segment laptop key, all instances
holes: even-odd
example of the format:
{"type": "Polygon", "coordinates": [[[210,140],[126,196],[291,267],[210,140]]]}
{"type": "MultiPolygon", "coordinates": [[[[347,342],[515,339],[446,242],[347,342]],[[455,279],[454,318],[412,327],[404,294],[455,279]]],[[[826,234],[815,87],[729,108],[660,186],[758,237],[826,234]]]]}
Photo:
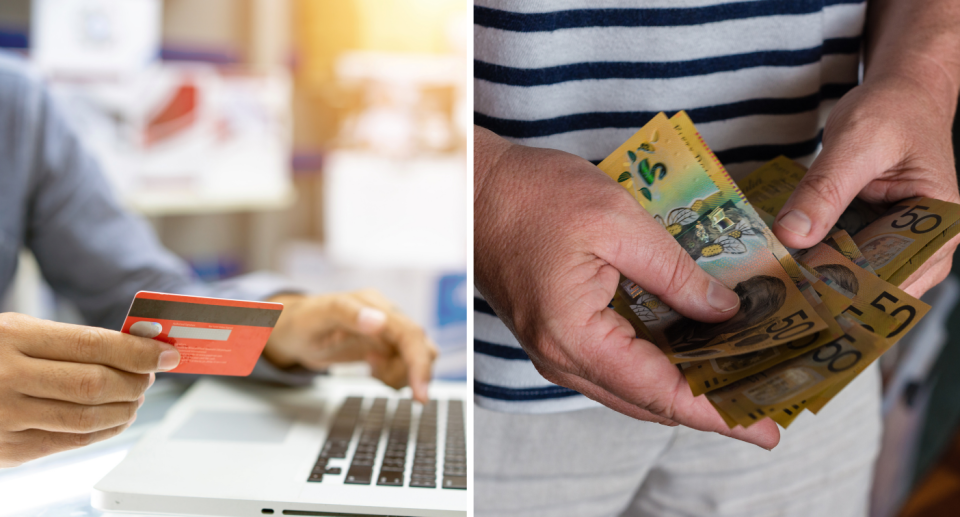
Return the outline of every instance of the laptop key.
{"type": "Polygon", "coordinates": [[[378,480],[377,485],[384,486],[403,486],[403,476],[402,472],[398,473],[394,473],[390,472],[384,473],[381,469],[381,474],[378,480]]]}
{"type": "Polygon", "coordinates": [[[347,473],[344,483],[349,484],[362,484],[369,485],[371,482],[373,468],[370,466],[365,467],[361,466],[351,466],[347,473]]]}
{"type": "Polygon", "coordinates": [[[467,489],[467,480],[466,476],[443,476],[443,482],[442,487],[445,489],[467,489]]]}
{"type": "Polygon", "coordinates": [[[323,474],[322,472],[320,473],[311,473],[310,477],[308,478],[308,482],[321,482],[323,478],[323,474]]]}

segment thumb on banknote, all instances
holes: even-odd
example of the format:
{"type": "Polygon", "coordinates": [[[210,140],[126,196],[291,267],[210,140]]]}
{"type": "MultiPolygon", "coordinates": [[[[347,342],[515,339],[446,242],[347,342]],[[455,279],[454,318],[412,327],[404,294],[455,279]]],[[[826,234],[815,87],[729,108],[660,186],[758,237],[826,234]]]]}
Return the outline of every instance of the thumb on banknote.
{"type": "Polygon", "coordinates": [[[840,131],[833,135],[825,133],[822,151],[799,183],[791,196],[779,213],[773,230],[784,245],[793,248],[808,248],[816,244],[825,237],[844,211],[865,186],[888,168],[891,158],[871,146],[870,140],[849,131],[840,131]]]}
{"type": "Polygon", "coordinates": [[[646,212],[641,210],[632,210],[624,214],[617,222],[623,228],[615,229],[613,234],[622,236],[616,253],[608,259],[617,270],[644,289],[655,295],[664,303],[681,314],[698,321],[711,322],[724,321],[736,314],[740,304],[739,296],[701,269],[673,237],[646,212]]]}

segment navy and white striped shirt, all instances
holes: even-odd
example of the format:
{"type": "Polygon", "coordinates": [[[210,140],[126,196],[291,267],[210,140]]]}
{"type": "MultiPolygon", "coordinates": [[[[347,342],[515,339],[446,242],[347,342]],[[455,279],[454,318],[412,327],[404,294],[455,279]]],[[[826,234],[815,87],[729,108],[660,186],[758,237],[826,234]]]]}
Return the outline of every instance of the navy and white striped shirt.
{"type": "MultiPolygon", "coordinates": [[[[818,150],[825,120],[838,98],[858,84],[861,36],[866,12],[866,0],[763,0],[732,2],[710,0],[477,0],[475,10],[475,123],[519,144],[563,150],[598,163],[658,112],[687,111],[707,143],[736,179],[781,153],[809,165],[818,150]]],[[[552,384],[539,375],[515,338],[477,292],[475,296],[475,401],[487,409],[533,413],[567,411],[597,405],[578,393],[552,384]]]]}

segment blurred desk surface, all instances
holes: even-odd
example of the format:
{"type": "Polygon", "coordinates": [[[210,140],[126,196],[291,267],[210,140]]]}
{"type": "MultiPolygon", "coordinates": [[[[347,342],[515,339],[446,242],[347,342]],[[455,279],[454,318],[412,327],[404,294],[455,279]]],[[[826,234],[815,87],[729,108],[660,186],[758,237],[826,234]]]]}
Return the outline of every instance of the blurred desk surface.
{"type": "Polygon", "coordinates": [[[125,197],[123,201],[126,207],[135,212],[147,216],[189,215],[236,212],[252,212],[282,210],[290,207],[296,199],[296,193],[291,185],[275,192],[264,194],[252,194],[245,196],[223,196],[205,195],[198,193],[180,194],[172,192],[154,192],[140,191],[134,196],[125,197]]]}

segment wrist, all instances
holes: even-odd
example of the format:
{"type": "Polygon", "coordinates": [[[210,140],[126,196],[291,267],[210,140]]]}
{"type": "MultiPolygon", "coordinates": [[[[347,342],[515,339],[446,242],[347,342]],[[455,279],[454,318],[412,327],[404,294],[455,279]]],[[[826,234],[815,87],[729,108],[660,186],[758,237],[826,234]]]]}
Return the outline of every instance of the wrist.
{"type": "Polygon", "coordinates": [[[948,124],[952,124],[953,117],[957,107],[958,95],[960,95],[960,83],[949,73],[947,69],[932,59],[917,54],[911,63],[904,59],[895,66],[876,67],[865,75],[864,86],[902,89],[907,95],[926,97],[936,108],[937,114],[943,117],[948,124]]]}
{"type": "Polygon", "coordinates": [[[285,306],[262,353],[263,357],[276,367],[283,369],[290,368],[298,365],[299,361],[296,356],[287,349],[292,339],[290,335],[292,325],[293,313],[297,304],[307,297],[297,294],[281,294],[268,298],[268,302],[281,303],[285,306]]]}
{"type": "Polygon", "coordinates": [[[481,198],[487,184],[491,181],[498,163],[513,144],[486,129],[479,126],[474,126],[474,200],[475,206],[481,198]]]}
{"type": "Polygon", "coordinates": [[[491,185],[496,182],[497,168],[512,144],[490,131],[479,126],[474,126],[474,214],[475,272],[474,283],[486,298],[485,285],[485,266],[489,266],[493,257],[488,256],[489,248],[494,245],[495,237],[500,226],[503,209],[508,209],[509,205],[503,205],[503,196],[510,193],[501,187],[491,185]]]}
{"type": "Polygon", "coordinates": [[[907,85],[907,94],[924,96],[935,104],[939,116],[952,122],[960,92],[960,12],[955,6],[947,7],[947,2],[936,3],[919,8],[913,2],[888,0],[871,5],[868,20],[865,62],[864,85],[907,85]]]}

